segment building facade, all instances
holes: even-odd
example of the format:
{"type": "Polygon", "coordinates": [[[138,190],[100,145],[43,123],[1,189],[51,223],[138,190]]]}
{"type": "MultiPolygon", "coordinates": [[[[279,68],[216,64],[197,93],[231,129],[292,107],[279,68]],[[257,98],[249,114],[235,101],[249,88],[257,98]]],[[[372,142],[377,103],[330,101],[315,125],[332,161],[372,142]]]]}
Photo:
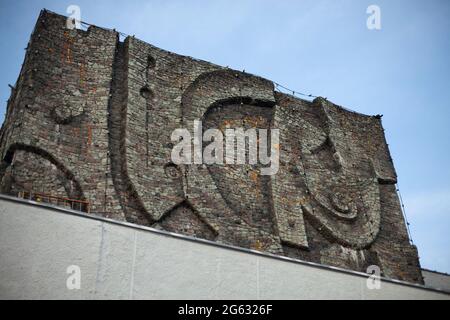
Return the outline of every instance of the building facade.
{"type": "Polygon", "coordinates": [[[0,132],[0,192],[71,207],[94,214],[222,243],[364,272],[372,265],[378,266],[383,276],[423,284],[416,247],[410,243],[395,186],[397,178],[385,139],[380,116],[369,116],[350,111],[320,97],[309,101],[276,91],[273,81],[163,50],[129,36],[122,42],[118,32],[93,26],[85,30],[67,29],[66,17],[42,10],[30,40],[21,72],[8,102],[5,120],[0,132]],[[279,169],[275,175],[261,175],[261,164],[176,164],[171,157],[175,142],[170,137],[177,128],[190,128],[200,119],[204,131],[214,127],[223,132],[228,128],[279,130],[279,169]]]}

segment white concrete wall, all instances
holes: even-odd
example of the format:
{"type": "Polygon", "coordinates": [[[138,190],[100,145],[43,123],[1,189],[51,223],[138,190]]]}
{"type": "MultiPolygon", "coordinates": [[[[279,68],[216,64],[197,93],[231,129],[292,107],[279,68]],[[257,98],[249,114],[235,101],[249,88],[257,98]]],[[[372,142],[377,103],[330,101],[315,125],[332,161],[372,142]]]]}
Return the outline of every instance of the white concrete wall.
{"type": "Polygon", "coordinates": [[[0,200],[0,299],[192,299],[389,299],[450,299],[449,294],[382,280],[381,290],[367,290],[366,278],[360,275],[316,266],[306,263],[291,261],[210,244],[204,241],[194,241],[139,227],[118,224],[104,219],[87,217],[7,199],[1,195],[0,200]],[[66,286],[67,275],[66,270],[69,265],[78,265],[81,269],[81,289],[68,290],[66,286]]]}
{"type": "Polygon", "coordinates": [[[424,269],[422,269],[422,275],[424,279],[425,285],[435,288],[437,288],[448,291],[450,292],[450,275],[443,273],[438,272],[424,269]]]}

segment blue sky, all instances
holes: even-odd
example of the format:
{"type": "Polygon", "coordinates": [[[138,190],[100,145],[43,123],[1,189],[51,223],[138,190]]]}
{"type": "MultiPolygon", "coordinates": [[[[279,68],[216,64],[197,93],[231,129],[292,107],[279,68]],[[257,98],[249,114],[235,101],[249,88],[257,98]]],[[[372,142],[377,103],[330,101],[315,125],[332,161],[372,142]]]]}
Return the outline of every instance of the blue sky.
{"type": "Polygon", "coordinates": [[[24,51],[40,10],[44,8],[66,15],[66,8],[72,4],[80,6],[82,20],[97,25],[116,29],[168,50],[263,76],[298,91],[323,96],[338,104],[366,114],[383,114],[383,124],[397,171],[414,242],[418,246],[422,267],[450,273],[450,73],[450,0],[413,1],[409,0],[273,1],[233,1],[229,0],[209,1],[94,1],[64,0],[46,1],[0,0],[0,25],[2,32],[2,49],[0,53],[0,122],[2,122],[10,92],[8,84],[15,84],[24,56],[24,51]],[[381,8],[381,30],[370,30],[366,27],[367,7],[373,3],[381,8]]]}

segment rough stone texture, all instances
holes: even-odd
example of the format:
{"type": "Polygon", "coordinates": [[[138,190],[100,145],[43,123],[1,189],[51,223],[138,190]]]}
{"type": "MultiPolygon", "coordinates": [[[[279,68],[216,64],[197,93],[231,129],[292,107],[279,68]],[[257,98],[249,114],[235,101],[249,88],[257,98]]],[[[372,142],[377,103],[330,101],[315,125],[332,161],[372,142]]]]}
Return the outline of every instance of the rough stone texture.
{"type": "Polygon", "coordinates": [[[31,38],[20,76],[8,102],[6,118],[0,133],[0,176],[2,192],[12,194],[22,191],[40,192],[89,201],[93,213],[116,219],[145,225],[215,241],[360,271],[373,264],[379,265],[384,276],[419,283],[423,283],[416,247],[410,244],[395,188],[396,175],[385,139],[380,117],[363,115],[348,111],[322,98],[310,102],[274,91],[273,83],[259,77],[168,52],[131,37],[121,42],[117,32],[92,26],[86,31],[66,29],[66,18],[43,10],[31,38]],[[280,130],[280,170],[271,176],[260,176],[260,165],[176,165],[171,162],[171,132],[178,127],[193,129],[193,120],[203,120],[203,128],[276,128],[280,130]]]}

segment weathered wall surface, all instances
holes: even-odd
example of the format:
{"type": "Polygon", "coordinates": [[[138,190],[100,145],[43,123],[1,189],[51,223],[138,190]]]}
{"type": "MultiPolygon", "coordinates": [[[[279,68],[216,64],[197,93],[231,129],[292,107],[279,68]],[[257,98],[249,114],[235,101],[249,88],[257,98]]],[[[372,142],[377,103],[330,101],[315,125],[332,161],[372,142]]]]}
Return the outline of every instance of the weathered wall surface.
{"type": "Polygon", "coordinates": [[[422,283],[417,251],[409,242],[395,188],[396,176],[385,140],[380,118],[350,112],[322,98],[310,102],[276,92],[272,82],[255,76],[168,52],[131,37],[121,42],[116,32],[92,26],[86,31],[65,29],[66,18],[43,10],[33,32],[20,76],[8,104],[6,119],[0,133],[0,186],[3,193],[13,194],[25,190],[87,200],[91,203],[91,211],[103,216],[224,243],[361,271],[372,265],[379,265],[384,276],[413,282],[422,283]],[[260,176],[261,165],[174,165],[171,160],[171,132],[177,128],[193,128],[193,120],[203,120],[203,131],[209,128],[255,128],[280,130],[280,169],[276,175],[260,176]]]}
{"type": "MultiPolygon", "coordinates": [[[[32,153],[34,157],[45,160],[53,165],[54,170],[39,172],[34,174],[60,176],[65,184],[77,186],[79,197],[92,201],[92,210],[120,219],[124,219],[115,195],[109,167],[110,163],[108,156],[109,147],[108,138],[108,108],[112,70],[118,35],[109,31],[93,27],[87,31],[67,30],[65,17],[50,14],[44,11],[40,16],[30,40],[24,64],[17,84],[8,103],[6,119],[1,131],[1,157],[12,164],[7,170],[13,188],[22,189],[30,188],[30,179],[26,171],[36,171],[35,162],[22,160],[22,153],[32,153]]],[[[50,180],[34,179],[32,187],[37,187],[39,191],[50,193],[56,192],[54,184],[50,180]]],[[[63,191],[67,196],[71,196],[71,192],[63,191]]]]}
{"type": "Polygon", "coordinates": [[[424,281],[425,285],[429,287],[437,288],[448,291],[450,292],[450,275],[448,274],[422,269],[422,274],[424,281]]]}
{"type": "Polygon", "coordinates": [[[421,286],[382,280],[379,289],[367,289],[367,276],[335,269],[230,248],[196,240],[192,240],[152,230],[128,226],[68,212],[47,208],[38,204],[28,204],[22,200],[13,200],[0,196],[0,299],[450,299],[450,294],[427,289],[421,286]],[[73,271],[67,272],[67,268],[74,265],[80,268],[80,289],[69,290],[66,284],[68,279],[74,275],[73,271]]]}

